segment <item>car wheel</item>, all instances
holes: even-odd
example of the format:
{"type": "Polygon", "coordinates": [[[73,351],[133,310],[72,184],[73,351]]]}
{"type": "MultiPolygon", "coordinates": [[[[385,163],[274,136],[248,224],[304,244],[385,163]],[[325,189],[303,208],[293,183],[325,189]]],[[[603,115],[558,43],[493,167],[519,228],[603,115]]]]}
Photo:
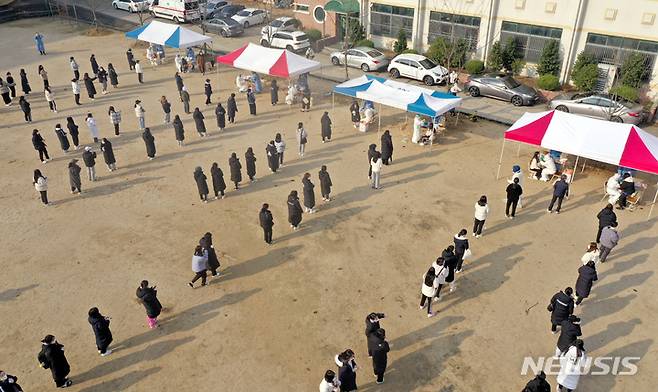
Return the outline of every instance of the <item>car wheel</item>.
{"type": "Polygon", "coordinates": [[[244,27],[246,30],[249,26],[249,22],[244,22],[244,27]]]}
{"type": "Polygon", "coordinates": [[[113,4],[113,8],[116,10],[118,10],[118,6],[115,2],[115,4],[113,4]]]}
{"type": "Polygon", "coordinates": [[[265,47],[269,47],[270,46],[268,41],[266,40],[261,40],[261,46],[265,47]]]}
{"type": "Polygon", "coordinates": [[[390,70],[390,73],[391,77],[395,78],[399,78],[400,76],[399,70],[398,70],[394,68],[390,70]]]}
{"type": "Polygon", "coordinates": [[[432,77],[428,75],[423,78],[423,83],[424,81],[425,85],[431,86],[434,85],[434,81],[433,77],[432,77]]]}
{"type": "Polygon", "coordinates": [[[336,66],[340,65],[340,60],[336,57],[332,57],[331,60],[332,64],[336,66]]]}
{"type": "Polygon", "coordinates": [[[173,19],[174,22],[178,24],[182,23],[181,22],[180,20],[176,15],[173,19]]]}
{"type": "Polygon", "coordinates": [[[291,52],[295,50],[294,49],[291,45],[287,45],[286,48],[286,50],[291,51],[291,52]]]}
{"type": "Polygon", "coordinates": [[[523,105],[523,101],[521,97],[517,95],[516,95],[511,98],[511,103],[515,106],[521,106],[523,105]]]}
{"type": "Polygon", "coordinates": [[[472,86],[468,89],[468,91],[471,97],[476,97],[480,96],[480,91],[478,87],[472,86]]]}
{"type": "Polygon", "coordinates": [[[569,113],[569,109],[565,106],[564,105],[560,105],[558,106],[554,109],[562,112],[569,113]]]}
{"type": "Polygon", "coordinates": [[[367,66],[369,65],[364,63],[364,64],[360,65],[362,66],[360,67],[363,72],[369,72],[370,70],[369,66],[367,66]]]}
{"type": "Polygon", "coordinates": [[[617,116],[614,116],[609,120],[616,123],[623,123],[623,119],[621,117],[617,116]]]}
{"type": "Polygon", "coordinates": [[[225,38],[228,36],[226,32],[227,31],[222,30],[220,33],[221,36],[225,38]]]}

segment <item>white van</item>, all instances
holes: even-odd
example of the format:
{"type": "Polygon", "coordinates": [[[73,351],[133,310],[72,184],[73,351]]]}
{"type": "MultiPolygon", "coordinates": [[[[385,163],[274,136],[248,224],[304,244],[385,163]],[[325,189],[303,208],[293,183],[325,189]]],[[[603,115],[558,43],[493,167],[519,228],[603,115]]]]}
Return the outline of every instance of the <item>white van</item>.
{"type": "Polygon", "coordinates": [[[200,14],[199,4],[197,0],[153,0],[149,8],[150,12],[152,16],[170,19],[177,23],[187,22],[197,20],[201,17],[200,14]]]}

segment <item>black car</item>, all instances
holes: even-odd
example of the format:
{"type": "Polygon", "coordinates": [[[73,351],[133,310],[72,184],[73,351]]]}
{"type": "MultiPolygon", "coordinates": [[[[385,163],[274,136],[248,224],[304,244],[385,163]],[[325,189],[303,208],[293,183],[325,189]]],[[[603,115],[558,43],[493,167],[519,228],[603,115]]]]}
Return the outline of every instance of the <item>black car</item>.
{"type": "Polygon", "coordinates": [[[204,26],[207,31],[219,34],[224,37],[231,37],[239,35],[243,33],[244,29],[242,25],[234,20],[230,18],[216,17],[211,19],[204,21],[204,26]]]}
{"type": "Polygon", "coordinates": [[[224,18],[230,18],[237,13],[242,10],[246,7],[242,5],[230,5],[220,9],[218,12],[214,12],[208,17],[211,18],[221,17],[224,18]]]}

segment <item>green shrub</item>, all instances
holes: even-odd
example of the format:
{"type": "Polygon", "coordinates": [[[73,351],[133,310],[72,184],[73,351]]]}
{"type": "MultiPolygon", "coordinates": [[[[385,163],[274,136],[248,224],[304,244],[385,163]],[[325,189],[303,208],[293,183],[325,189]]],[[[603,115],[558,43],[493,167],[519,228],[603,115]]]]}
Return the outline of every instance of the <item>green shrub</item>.
{"type": "Polygon", "coordinates": [[[579,53],[571,71],[571,77],[573,80],[573,75],[577,73],[584,67],[592,64],[597,65],[598,63],[597,58],[592,54],[583,51],[579,53]]]}
{"type": "Polygon", "coordinates": [[[635,87],[640,87],[645,80],[650,75],[650,71],[646,64],[646,55],[638,53],[633,53],[623,62],[621,69],[621,84],[626,86],[635,87]]]}
{"type": "Polygon", "coordinates": [[[540,76],[537,83],[538,87],[544,90],[554,91],[559,89],[560,85],[559,78],[552,74],[547,74],[540,76]]]}
{"type": "Polygon", "coordinates": [[[408,48],[403,51],[402,50],[402,54],[419,54],[417,50],[409,48],[408,48]]]}
{"type": "Polygon", "coordinates": [[[492,46],[487,59],[487,66],[491,71],[498,72],[500,71],[503,65],[503,51],[501,46],[500,41],[495,41],[492,46]]]}
{"type": "Polygon", "coordinates": [[[561,65],[559,49],[559,40],[550,40],[544,47],[542,51],[540,59],[538,65],[537,70],[540,75],[546,75],[550,74],[552,75],[559,76],[561,65]]]}
{"type": "Polygon", "coordinates": [[[442,37],[438,37],[431,45],[426,54],[426,56],[435,62],[448,67],[462,67],[465,61],[468,50],[468,43],[464,40],[460,40],[454,42],[442,37]]]}
{"type": "Polygon", "coordinates": [[[303,26],[301,21],[299,19],[295,18],[292,19],[292,24],[295,28],[299,29],[303,26]]]}
{"type": "Polygon", "coordinates": [[[394,43],[393,49],[396,54],[400,54],[404,52],[408,49],[407,44],[407,38],[405,30],[400,29],[397,40],[394,43]]]}
{"type": "Polygon", "coordinates": [[[518,75],[522,72],[526,65],[525,61],[521,59],[515,59],[512,63],[510,68],[509,69],[514,75],[518,75]]]}
{"type": "Polygon", "coordinates": [[[625,99],[632,102],[637,102],[639,99],[639,89],[635,87],[621,84],[614,87],[610,89],[610,95],[617,96],[625,99]]]}
{"type": "Polygon", "coordinates": [[[355,47],[360,47],[358,46],[365,47],[369,47],[373,48],[375,47],[374,43],[370,40],[366,39],[361,39],[363,40],[360,40],[355,43],[355,47]]]}
{"type": "Polygon", "coordinates": [[[305,30],[305,33],[311,42],[315,42],[321,39],[322,38],[322,34],[319,30],[315,29],[307,29],[309,30],[305,30]]]}
{"type": "Polygon", "coordinates": [[[598,79],[598,67],[596,63],[592,64],[588,64],[581,66],[576,70],[574,70],[571,75],[572,80],[575,86],[581,91],[589,92],[594,90],[596,83],[598,79]]]}
{"type": "Polygon", "coordinates": [[[470,74],[477,74],[481,73],[484,69],[484,64],[482,61],[478,60],[468,60],[470,61],[466,62],[465,67],[466,71],[470,74]]]}
{"type": "Polygon", "coordinates": [[[514,72],[516,75],[514,64],[517,60],[522,60],[523,56],[519,48],[519,45],[516,39],[510,36],[502,52],[502,64],[505,69],[514,72]]]}

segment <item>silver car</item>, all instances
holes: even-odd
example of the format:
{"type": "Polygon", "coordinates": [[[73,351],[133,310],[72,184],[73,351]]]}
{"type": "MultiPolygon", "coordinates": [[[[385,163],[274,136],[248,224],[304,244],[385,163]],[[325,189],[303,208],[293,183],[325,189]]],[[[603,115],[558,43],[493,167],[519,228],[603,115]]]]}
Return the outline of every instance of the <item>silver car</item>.
{"type": "Polygon", "coordinates": [[[616,101],[605,95],[593,94],[571,93],[555,97],[548,105],[548,108],[566,112],[621,123],[625,123],[637,125],[646,120],[647,114],[643,109],[642,105],[637,104],[622,100],[616,101]]]}
{"type": "Polygon", "coordinates": [[[241,35],[244,31],[243,26],[230,18],[216,17],[215,18],[209,19],[203,22],[206,31],[215,33],[219,34],[223,37],[231,37],[241,35]]]}
{"type": "Polygon", "coordinates": [[[485,96],[501,99],[510,102],[515,106],[521,106],[525,105],[530,106],[534,105],[539,99],[539,95],[534,88],[521,84],[509,75],[482,75],[480,76],[470,77],[465,85],[465,89],[472,97],[485,96]]]}
{"type": "MultiPolygon", "coordinates": [[[[387,67],[389,63],[389,61],[384,54],[377,50],[369,47],[357,47],[347,50],[347,65],[351,67],[360,68],[363,72],[368,72],[372,70],[376,70],[387,67]]],[[[330,57],[332,64],[337,66],[345,63],[345,51],[339,51],[331,53],[330,57]]]]}

